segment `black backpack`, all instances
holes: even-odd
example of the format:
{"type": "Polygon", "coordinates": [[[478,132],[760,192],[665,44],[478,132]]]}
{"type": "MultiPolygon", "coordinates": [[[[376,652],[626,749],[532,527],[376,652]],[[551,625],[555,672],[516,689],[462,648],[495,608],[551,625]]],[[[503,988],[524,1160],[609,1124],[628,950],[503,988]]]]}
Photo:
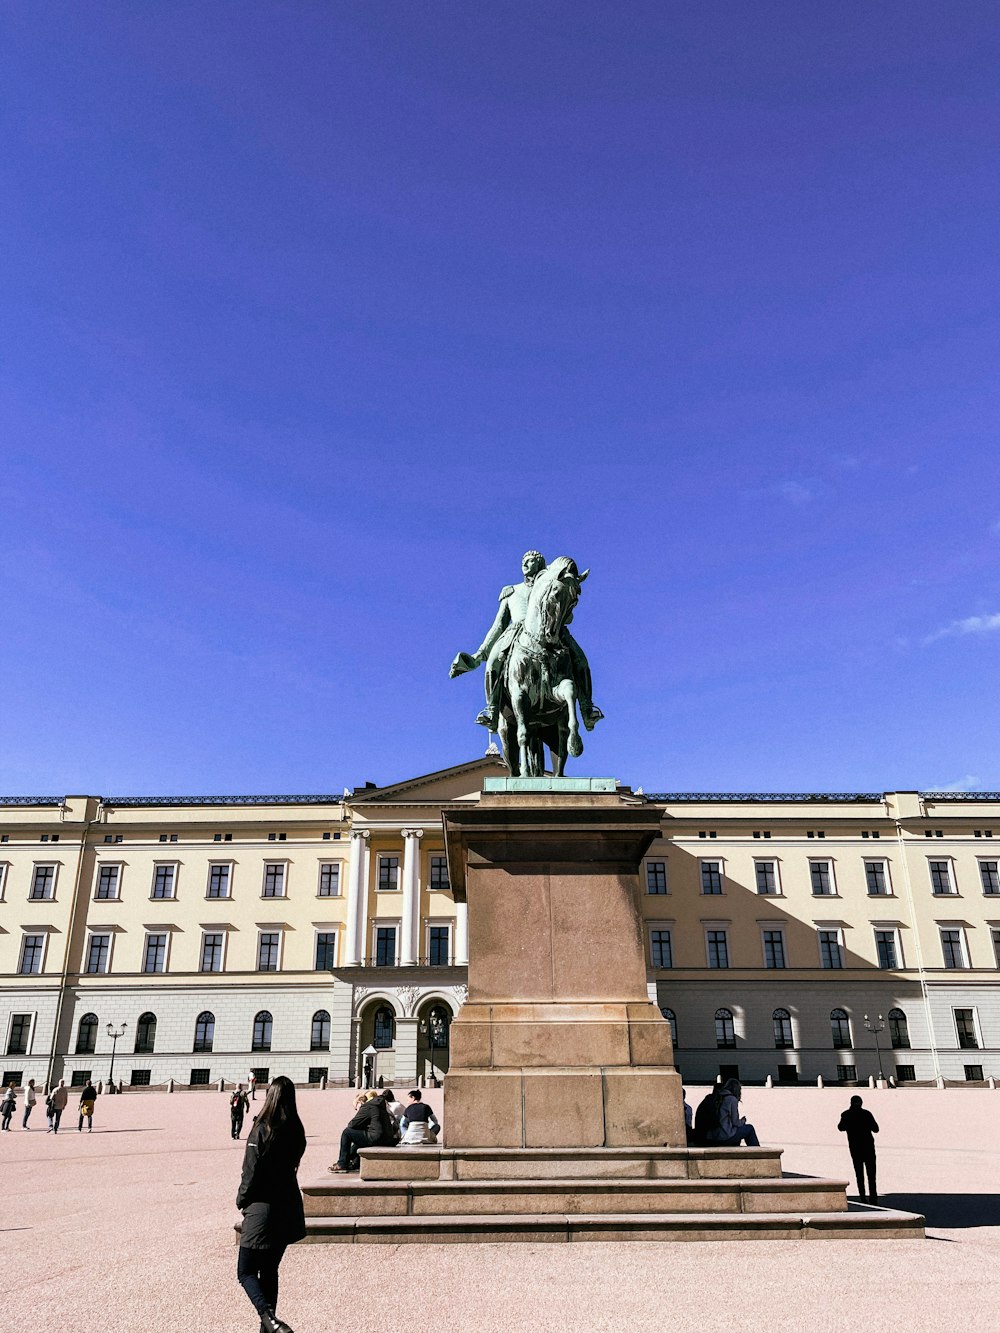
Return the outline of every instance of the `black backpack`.
{"type": "Polygon", "coordinates": [[[696,1139],[700,1142],[710,1141],[710,1136],[720,1129],[721,1122],[720,1118],[721,1096],[714,1089],[702,1099],[696,1110],[694,1120],[694,1131],[696,1139]]]}

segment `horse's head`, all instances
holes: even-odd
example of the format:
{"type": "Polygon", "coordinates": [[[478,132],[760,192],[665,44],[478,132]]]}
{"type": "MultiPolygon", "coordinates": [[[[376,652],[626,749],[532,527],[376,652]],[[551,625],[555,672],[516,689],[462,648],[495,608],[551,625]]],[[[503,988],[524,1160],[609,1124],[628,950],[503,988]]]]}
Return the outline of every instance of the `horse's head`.
{"type": "Polygon", "coordinates": [[[529,615],[532,610],[538,615],[542,635],[547,643],[554,644],[558,642],[561,632],[578,600],[583,582],[589,574],[589,569],[581,575],[574,560],[561,555],[551,562],[535,579],[529,599],[529,615]]]}

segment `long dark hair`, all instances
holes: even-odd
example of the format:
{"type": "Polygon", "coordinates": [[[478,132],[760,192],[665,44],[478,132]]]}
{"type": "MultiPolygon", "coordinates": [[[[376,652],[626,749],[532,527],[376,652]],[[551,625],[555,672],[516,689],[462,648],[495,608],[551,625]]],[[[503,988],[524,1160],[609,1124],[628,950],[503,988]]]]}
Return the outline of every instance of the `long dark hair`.
{"type": "Polygon", "coordinates": [[[256,1119],[257,1143],[261,1154],[277,1143],[285,1144],[297,1164],[305,1151],[306,1143],[304,1128],[297,1111],[294,1083],[288,1077],[279,1075],[269,1085],[262,1110],[256,1119]]]}

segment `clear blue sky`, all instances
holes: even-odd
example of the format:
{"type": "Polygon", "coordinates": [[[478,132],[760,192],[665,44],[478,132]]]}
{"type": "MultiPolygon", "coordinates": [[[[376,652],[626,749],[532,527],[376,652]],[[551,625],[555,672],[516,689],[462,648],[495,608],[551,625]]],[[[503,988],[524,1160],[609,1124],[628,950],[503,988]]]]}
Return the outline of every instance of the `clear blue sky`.
{"type": "Polygon", "coordinates": [[[476,646],[528,546],[593,568],[575,620],[606,716],[574,771],[611,775],[651,790],[842,790],[961,785],[1000,789],[1000,495],[997,436],[1000,263],[1000,31],[995,4],[773,2],[533,3],[22,3],[5,7],[0,213],[0,492],[0,790],[19,794],[321,792],[433,770],[483,753],[479,678],[447,679],[451,656],[476,646]]]}

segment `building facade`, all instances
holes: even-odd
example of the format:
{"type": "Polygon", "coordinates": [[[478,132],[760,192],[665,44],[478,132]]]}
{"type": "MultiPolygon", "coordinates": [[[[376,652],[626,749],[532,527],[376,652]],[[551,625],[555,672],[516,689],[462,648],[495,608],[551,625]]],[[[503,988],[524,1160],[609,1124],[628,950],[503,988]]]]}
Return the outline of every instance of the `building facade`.
{"type": "MultiPolygon", "coordinates": [[[[299,1082],[429,1081],[447,1072],[450,1022],[466,996],[467,908],[451,898],[441,820],[442,810],[477,799],[484,778],[505,772],[489,757],[391,786],[367,785],[343,796],[153,799],[80,796],[0,799],[0,1033],[4,1081],[109,1079],[135,1086],[194,1085],[286,1074],[299,1082]]],[[[678,1066],[691,1082],[733,1072],[748,1081],[864,1080],[880,1071],[901,1081],[976,1080],[1000,1074],[1000,793],[748,794],[636,794],[622,787],[623,796],[657,806],[663,830],[641,867],[649,991],[673,1029],[678,1066]]]]}

